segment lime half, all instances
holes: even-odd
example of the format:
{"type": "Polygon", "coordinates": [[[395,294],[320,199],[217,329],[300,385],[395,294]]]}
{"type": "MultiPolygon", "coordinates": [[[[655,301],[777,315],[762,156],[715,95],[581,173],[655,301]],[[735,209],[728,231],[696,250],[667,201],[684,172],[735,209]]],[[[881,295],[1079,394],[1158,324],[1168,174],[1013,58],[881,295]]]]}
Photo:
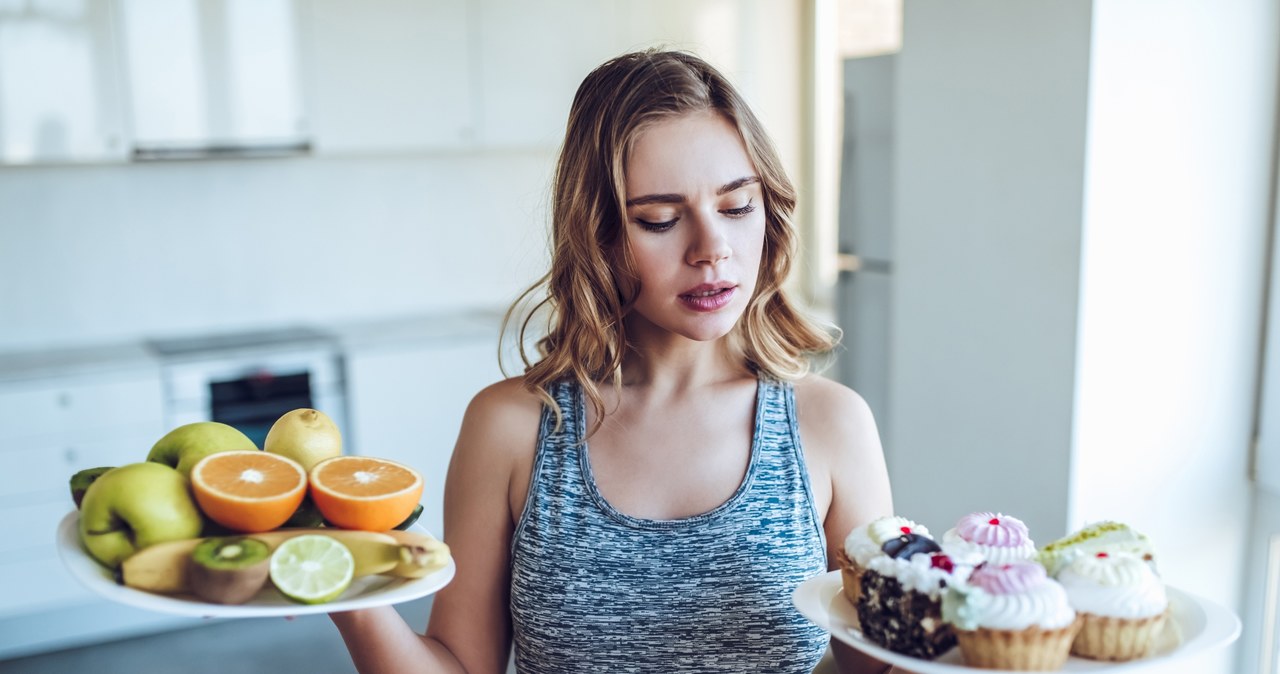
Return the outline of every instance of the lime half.
{"type": "Polygon", "coordinates": [[[354,559],[350,551],[340,542],[329,536],[314,534],[307,534],[288,539],[278,546],[271,557],[269,573],[271,581],[282,594],[295,601],[307,604],[317,604],[330,601],[338,597],[351,584],[354,573],[354,559]]]}

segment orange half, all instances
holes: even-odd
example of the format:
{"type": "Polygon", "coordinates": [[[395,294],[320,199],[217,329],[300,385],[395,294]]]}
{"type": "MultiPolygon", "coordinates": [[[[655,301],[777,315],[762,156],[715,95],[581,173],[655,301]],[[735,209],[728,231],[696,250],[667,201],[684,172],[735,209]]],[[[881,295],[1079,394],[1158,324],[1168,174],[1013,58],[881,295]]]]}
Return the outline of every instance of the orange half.
{"type": "Polygon", "coordinates": [[[405,465],[381,458],[348,455],[329,458],[315,465],[308,476],[312,501],[328,522],[341,528],[374,531],[388,531],[403,522],[415,509],[423,493],[423,480],[417,472],[405,465]]]}
{"type": "Polygon", "coordinates": [[[191,484],[197,503],[205,515],[219,524],[234,530],[250,533],[270,531],[283,525],[298,507],[306,494],[307,476],[302,466],[289,458],[261,451],[223,451],[209,455],[196,464],[191,471],[191,484]]]}

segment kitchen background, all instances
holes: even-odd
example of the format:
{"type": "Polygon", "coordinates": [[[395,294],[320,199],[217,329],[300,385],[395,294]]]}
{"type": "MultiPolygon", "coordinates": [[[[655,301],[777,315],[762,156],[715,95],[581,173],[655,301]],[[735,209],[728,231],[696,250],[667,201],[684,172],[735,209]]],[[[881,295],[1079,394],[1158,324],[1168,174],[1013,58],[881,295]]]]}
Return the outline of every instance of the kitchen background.
{"type": "MultiPolygon", "coordinates": [[[[265,671],[317,661],[322,672],[350,668],[327,619],[218,622],[174,619],[96,601],[61,570],[51,532],[70,506],[64,481],[77,468],[137,461],[169,426],[289,401],[282,388],[263,385],[305,371],[312,403],[340,419],[350,450],[405,460],[425,473],[426,526],[438,531],[442,475],[467,397],[498,376],[500,312],[544,270],[548,181],[568,105],[582,76],[609,55],[656,44],[693,49],[723,68],[756,106],[801,190],[803,254],[792,290],[846,330],[846,349],[829,372],[862,392],[878,416],[900,512],[940,529],[969,510],[996,509],[1023,517],[1042,543],[1097,518],[1121,519],[1152,535],[1167,582],[1235,608],[1245,625],[1237,646],[1166,667],[1166,672],[1276,672],[1280,455],[1274,420],[1280,419],[1266,319],[1276,196],[1276,115],[1280,6],[1275,0],[753,0],[472,1],[453,0],[0,0],[0,451],[10,461],[0,475],[0,671],[102,670],[265,671]]],[[[427,602],[404,607],[421,627],[427,602]]]]}

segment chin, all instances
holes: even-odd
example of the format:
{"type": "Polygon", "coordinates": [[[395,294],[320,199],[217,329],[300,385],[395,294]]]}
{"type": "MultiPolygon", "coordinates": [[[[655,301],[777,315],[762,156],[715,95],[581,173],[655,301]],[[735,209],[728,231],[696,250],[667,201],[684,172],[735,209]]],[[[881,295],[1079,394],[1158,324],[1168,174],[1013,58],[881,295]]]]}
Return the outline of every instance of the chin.
{"type": "Polygon", "coordinates": [[[693,341],[706,342],[715,341],[729,335],[736,327],[741,316],[735,315],[731,317],[717,317],[713,320],[703,319],[692,325],[687,325],[674,328],[671,331],[693,341]]]}

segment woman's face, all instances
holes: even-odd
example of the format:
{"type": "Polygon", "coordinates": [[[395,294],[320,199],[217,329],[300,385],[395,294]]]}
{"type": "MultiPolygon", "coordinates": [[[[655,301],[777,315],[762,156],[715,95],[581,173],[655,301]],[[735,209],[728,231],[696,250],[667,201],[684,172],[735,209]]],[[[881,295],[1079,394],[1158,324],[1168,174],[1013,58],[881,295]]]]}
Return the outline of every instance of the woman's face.
{"type": "Polygon", "coordinates": [[[675,117],[650,126],[637,137],[626,163],[626,230],[641,290],[627,322],[645,321],[662,330],[698,341],[714,340],[729,333],[743,313],[755,289],[764,242],[766,222],[761,183],[736,127],[718,113],[707,111],[675,117]]]}

